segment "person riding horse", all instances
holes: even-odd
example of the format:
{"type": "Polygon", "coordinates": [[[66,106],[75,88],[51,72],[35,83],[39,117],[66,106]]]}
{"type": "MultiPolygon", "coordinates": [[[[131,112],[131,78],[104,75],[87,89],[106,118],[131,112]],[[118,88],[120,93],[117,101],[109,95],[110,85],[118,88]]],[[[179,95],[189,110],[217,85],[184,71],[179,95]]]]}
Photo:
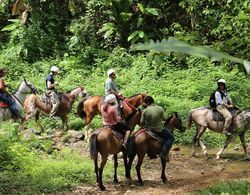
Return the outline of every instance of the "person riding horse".
{"type": "Polygon", "coordinates": [[[23,117],[17,108],[17,107],[16,103],[14,99],[11,95],[6,89],[8,86],[9,85],[5,84],[4,79],[5,73],[3,69],[1,67],[0,70],[0,100],[4,102],[6,105],[7,103],[12,114],[14,119],[17,120],[17,119],[21,119],[22,122],[24,119],[23,117]]]}
{"type": "Polygon", "coordinates": [[[117,107],[117,110],[119,115],[121,116],[122,112],[121,114],[120,103],[120,101],[124,99],[124,98],[120,92],[119,91],[115,81],[116,77],[116,73],[114,69],[109,69],[107,72],[108,78],[105,83],[105,94],[106,96],[110,94],[114,94],[116,98],[117,104],[116,103],[117,107]]]}
{"type": "Polygon", "coordinates": [[[122,134],[124,138],[123,145],[123,149],[126,150],[127,142],[129,137],[131,133],[131,129],[123,122],[119,121],[122,119],[118,116],[117,111],[116,103],[116,98],[114,94],[110,94],[105,97],[105,103],[106,104],[102,105],[101,110],[103,122],[103,126],[110,126],[115,130],[121,134],[122,134]]]}
{"type": "Polygon", "coordinates": [[[228,92],[227,93],[226,86],[226,82],[224,79],[220,79],[217,81],[218,87],[218,88],[216,92],[215,92],[216,110],[220,113],[222,114],[225,119],[225,123],[223,129],[223,133],[227,135],[231,135],[230,131],[229,133],[229,128],[232,122],[232,116],[228,109],[229,108],[233,108],[232,100],[231,99],[228,92]]]}
{"type": "Polygon", "coordinates": [[[50,74],[46,77],[46,94],[48,94],[51,99],[52,107],[50,114],[50,117],[54,117],[57,111],[60,104],[60,101],[57,93],[56,88],[57,83],[55,82],[54,78],[58,72],[59,70],[60,69],[56,66],[53,66],[52,65],[50,74]]]}
{"type": "Polygon", "coordinates": [[[169,152],[171,148],[174,141],[174,137],[172,134],[168,129],[164,128],[163,121],[167,120],[166,119],[166,116],[164,110],[161,106],[154,104],[154,100],[151,96],[147,96],[144,100],[144,107],[146,107],[146,108],[142,113],[141,122],[141,126],[156,134],[165,140],[165,142],[159,155],[162,159],[165,159],[168,163],[169,161],[169,152]]]}

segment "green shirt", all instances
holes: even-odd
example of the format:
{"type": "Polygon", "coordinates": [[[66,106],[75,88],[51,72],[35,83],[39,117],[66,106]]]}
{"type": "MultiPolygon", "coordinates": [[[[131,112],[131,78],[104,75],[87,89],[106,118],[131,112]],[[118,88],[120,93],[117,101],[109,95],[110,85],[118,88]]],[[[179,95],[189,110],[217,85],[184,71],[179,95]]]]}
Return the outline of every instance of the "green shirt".
{"type": "Polygon", "coordinates": [[[161,106],[155,105],[150,105],[143,111],[141,119],[141,123],[144,123],[146,128],[149,128],[155,131],[161,132],[164,128],[163,121],[166,120],[166,116],[165,115],[164,110],[161,106]]]}

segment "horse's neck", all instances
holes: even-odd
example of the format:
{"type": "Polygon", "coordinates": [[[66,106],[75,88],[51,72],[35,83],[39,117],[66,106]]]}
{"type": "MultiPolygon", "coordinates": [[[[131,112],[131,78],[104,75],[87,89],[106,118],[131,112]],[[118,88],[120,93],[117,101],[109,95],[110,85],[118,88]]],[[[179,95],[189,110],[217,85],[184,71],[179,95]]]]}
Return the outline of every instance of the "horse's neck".
{"type": "Polygon", "coordinates": [[[139,106],[141,102],[140,99],[139,99],[135,96],[136,97],[128,98],[127,102],[131,105],[135,107],[138,107],[139,106]],[[136,100],[133,99],[136,98],[136,100]]]}
{"type": "Polygon", "coordinates": [[[22,92],[18,89],[14,94],[14,97],[22,104],[23,104],[25,100],[26,94],[22,92]]]}
{"type": "Polygon", "coordinates": [[[75,89],[70,92],[71,93],[66,94],[68,97],[74,100],[77,96],[77,95],[83,90],[79,87],[75,89]]]}

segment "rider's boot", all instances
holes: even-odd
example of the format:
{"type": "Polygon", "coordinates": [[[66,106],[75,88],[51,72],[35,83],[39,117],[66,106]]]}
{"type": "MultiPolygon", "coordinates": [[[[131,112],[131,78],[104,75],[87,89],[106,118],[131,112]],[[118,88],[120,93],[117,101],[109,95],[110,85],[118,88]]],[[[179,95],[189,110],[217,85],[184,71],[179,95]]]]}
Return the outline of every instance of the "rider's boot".
{"type": "Polygon", "coordinates": [[[171,149],[171,147],[169,147],[163,146],[163,147],[159,155],[162,159],[166,160],[166,162],[169,162],[170,161],[169,157],[169,153],[171,149]]]}
{"type": "Polygon", "coordinates": [[[127,144],[129,137],[131,133],[132,132],[128,130],[127,132],[126,130],[126,133],[124,137],[123,145],[123,149],[127,150],[127,144]]]}

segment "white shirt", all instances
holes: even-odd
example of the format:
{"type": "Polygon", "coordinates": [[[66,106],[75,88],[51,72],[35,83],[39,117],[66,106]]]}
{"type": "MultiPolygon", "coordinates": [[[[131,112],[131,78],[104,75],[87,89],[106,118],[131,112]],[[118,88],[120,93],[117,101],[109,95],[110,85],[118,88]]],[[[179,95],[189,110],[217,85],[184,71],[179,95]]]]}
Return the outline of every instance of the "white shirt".
{"type": "Polygon", "coordinates": [[[219,91],[216,91],[215,94],[216,105],[218,105],[227,104],[229,100],[230,102],[231,100],[229,94],[227,91],[223,91],[224,94],[223,97],[219,91]]]}

